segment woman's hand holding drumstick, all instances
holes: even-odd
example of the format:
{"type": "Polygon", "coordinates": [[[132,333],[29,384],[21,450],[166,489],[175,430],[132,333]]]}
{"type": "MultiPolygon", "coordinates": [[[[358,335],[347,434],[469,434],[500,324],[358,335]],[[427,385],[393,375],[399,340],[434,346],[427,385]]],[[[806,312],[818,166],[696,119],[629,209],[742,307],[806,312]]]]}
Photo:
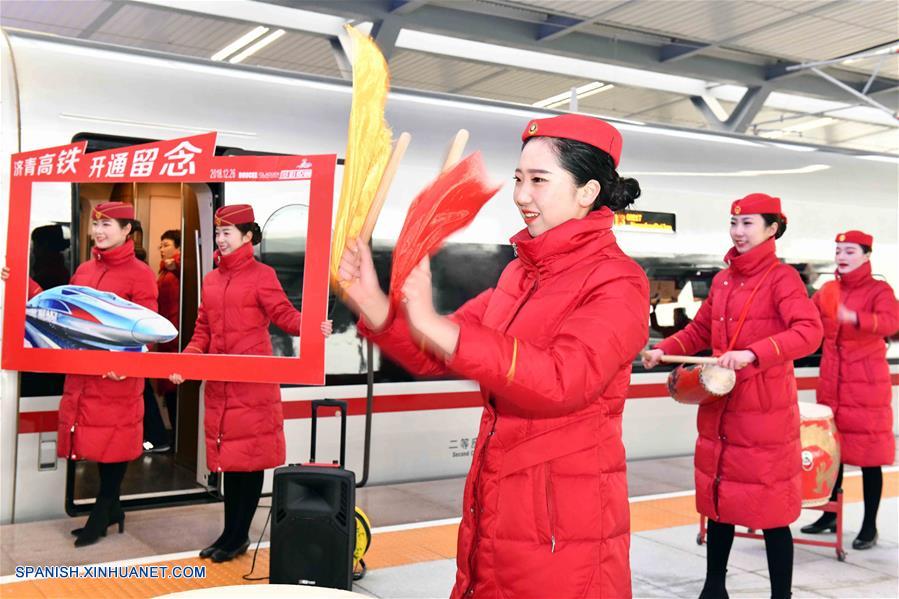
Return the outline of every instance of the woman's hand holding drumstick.
{"type": "Polygon", "coordinates": [[[712,364],[738,371],[756,360],[755,354],[749,350],[729,351],[719,357],[706,357],[671,355],[666,355],[662,349],[653,349],[642,352],[641,356],[644,367],[650,370],[660,363],[691,364],[712,364]]]}

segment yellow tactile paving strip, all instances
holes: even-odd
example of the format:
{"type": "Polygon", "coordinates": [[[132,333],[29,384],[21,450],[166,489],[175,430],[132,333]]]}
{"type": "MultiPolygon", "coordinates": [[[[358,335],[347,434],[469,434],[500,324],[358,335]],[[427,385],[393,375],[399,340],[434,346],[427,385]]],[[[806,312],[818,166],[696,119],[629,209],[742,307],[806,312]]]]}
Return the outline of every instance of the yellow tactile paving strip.
{"type": "MultiPolygon", "coordinates": [[[[231,562],[216,564],[197,558],[158,563],[169,566],[206,566],[206,579],[54,579],[30,581],[0,585],[0,595],[4,599],[73,597],[89,597],[143,598],[200,588],[252,583],[241,579],[250,569],[253,553],[249,553],[231,562]]],[[[382,568],[455,557],[458,525],[437,526],[376,534],[366,558],[369,569],[382,568]]],[[[636,532],[698,523],[693,495],[680,497],[663,498],[631,503],[631,530],[636,532]]],[[[845,501],[856,502],[862,500],[861,477],[852,477],[844,480],[845,501]]],[[[884,473],[884,497],[899,497],[899,472],[884,473]]],[[[254,576],[265,576],[268,571],[268,549],[261,549],[258,554],[254,576]]]]}

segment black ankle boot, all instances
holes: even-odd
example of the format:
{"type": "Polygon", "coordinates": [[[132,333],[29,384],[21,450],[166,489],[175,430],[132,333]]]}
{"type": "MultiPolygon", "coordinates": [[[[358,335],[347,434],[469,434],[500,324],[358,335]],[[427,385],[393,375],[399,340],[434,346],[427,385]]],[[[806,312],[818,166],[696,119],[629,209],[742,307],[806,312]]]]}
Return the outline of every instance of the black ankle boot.
{"type": "Polygon", "coordinates": [[[723,575],[707,575],[703,588],[698,599],[730,599],[725,587],[726,570],[723,575]]]}
{"type": "MultiPolygon", "coordinates": [[[[115,524],[119,524],[119,531],[120,533],[124,532],[124,524],[125,514],[123,510],[119,498],[111,501],[108,511],[108,526],[115,524]]],[[[71,530],[70,533],[74,536],[79,536],[85,530],[85,526],[71,530]]]]}
{"type": "Polygon", "coordinates": [[[813,523],[805,526],[800,529],[803,534],[819,534],[823,532],[836,532],[836,515],[830,512],[826,512],[813,523]]]}
{"type": "Polygon", "coordinates": [[[81,530],[74,543],[76,547],[81,547],[93,544],[98,541],[100,537],[105,537],[107,533],[107,527],[112,524],[118,524],[120,534],[124,532],[124,513],[121,509],[121,505],[113,506],[119,501],[102,497],[98,497],[85,525],[81,530]],[[111,515],[116,515],[115,520],[111,519],[111,515]]]}

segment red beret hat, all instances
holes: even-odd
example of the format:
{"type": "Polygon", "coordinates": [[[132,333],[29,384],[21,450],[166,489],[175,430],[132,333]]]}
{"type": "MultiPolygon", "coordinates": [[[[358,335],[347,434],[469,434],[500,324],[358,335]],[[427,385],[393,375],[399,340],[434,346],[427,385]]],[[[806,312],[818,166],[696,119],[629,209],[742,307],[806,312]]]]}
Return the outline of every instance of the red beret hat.
{"type": "Polygon", "coordinates": [[[619,131],[608,123],[597,118],[576,114],[565,114],[558,116],[541,119],[534,119],[529,122],[522,134],[522,141],[539,136],[554,137],[578,141],[594,147],[610,155],[617,169],[622,148],[622,137],[619,131]]]}
{"type": "Polygon", "coordinates": [[[134,220],[134,208],[132,204],[121,202],[113,201],[111,202],[105,202],[98,205],[92,210],[91,220],[112,219],[125,219],[134,220]]]}
{"type": "Polygon", "coordinates": [[[841,243],[854,243],[870,247],[873,247],[873,236],[858,230],[851,230],[839,234],[836,236],[835,241],[841,243]]]}
{"type": "Polygon", "coordinates": [[[732,203],[731,210],[731,215],[750,214],[773,214],[781,216],[785,221],[787,216],[782,213],[780,198],[774,197],[761,193],[752,193],[732,203]]]}
{"type": "Polygon", "coordinates": [[[214,222],[215,226],[224,226],[253,223],[255,218],[252,206],[245,204],[236,204],[219,208],[215,213],[215,218],[214,222]]]}

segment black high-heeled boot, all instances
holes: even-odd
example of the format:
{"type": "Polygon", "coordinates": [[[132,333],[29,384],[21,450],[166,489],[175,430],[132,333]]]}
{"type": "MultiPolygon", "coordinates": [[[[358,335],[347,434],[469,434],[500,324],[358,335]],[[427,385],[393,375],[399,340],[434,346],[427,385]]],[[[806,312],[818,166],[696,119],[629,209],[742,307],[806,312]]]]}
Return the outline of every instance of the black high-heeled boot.
{"type": "Polygon", "coordinates": [[[112,505],[115,500],[103,497],[98,497],[85,526],[75,540],[75,547],[81,547],[93,544],[98,541],[100,537],[106,537],[108,526],[112,524],[118,524],[120,534],[124,532],[124,513],[119,505],[118,519],[110,522],[110,514],[112,505]]]}
{"type": "MultiPolygon", "coordinates": [[[[124,525],[125,513],[118,498],[111,501],[108,511],[108,526],[115,524],[119,524],[119,533],[124,533],[124,525]]],[[[73,536],[79,536],[84,531],[85,527],[79,527],[81,528],[72,529],[70,532],[73,536]]]]}

